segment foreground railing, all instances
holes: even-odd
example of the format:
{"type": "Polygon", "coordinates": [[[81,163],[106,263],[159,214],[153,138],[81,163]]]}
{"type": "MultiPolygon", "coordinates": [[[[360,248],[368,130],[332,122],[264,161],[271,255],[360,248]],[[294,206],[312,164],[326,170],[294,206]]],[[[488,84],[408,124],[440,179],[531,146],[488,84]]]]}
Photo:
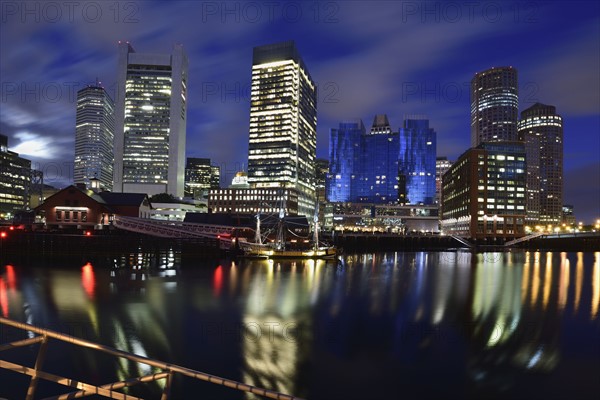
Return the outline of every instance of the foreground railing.
{"type": "Polygon", "coordinates": [[[300,399],[296,397],[269,390],[256,387],[176,365],[137,355],[71,336],[46,329],[0,317],[0,323],[9,326],[41,335],[30,338],[0,345],[0,352],[11,349],[41,343],[35,364],[33,368],[17,364],[0,359],[0,367],[32,377],[27,391],[26,400],[33,400],[38,381],[42,379],[77,389],[76,391],[45,399],[71,399],[94,395],[115,399],[140,399],[114,390],[166,378],[166,383],[160,400],[168,399],[174,373],[239,390],[275,399],[286,400],[300,399]],[[115,356],[161,369],[163,371],[147,375],[98,386],[59,376],[41,370],[44,361],[49,339],[56,339],[77,346],[95,350],[115,356]]]}

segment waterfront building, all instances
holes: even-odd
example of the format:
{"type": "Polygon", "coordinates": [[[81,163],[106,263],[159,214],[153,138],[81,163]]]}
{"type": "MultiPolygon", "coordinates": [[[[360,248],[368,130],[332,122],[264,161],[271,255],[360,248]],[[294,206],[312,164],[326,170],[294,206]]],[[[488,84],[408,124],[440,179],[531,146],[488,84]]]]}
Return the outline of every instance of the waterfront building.
{"type": "Polygon", "coordinates": [[[574,206],[572,205],[568,205],[568,204],[562,206],[562,223],[566,225],[566,226],[570,226],[576,224],[576,218],[574,214],[574,206]]]}
{"type": "Polygon", "coordinates": [[[75,135],[74,183],[83,183],[89,188],[91,179],[98,178],[101,188],[112,191],[113,183],[114,143],[115,117],[114,112],[114,102],[103,87],[98,82],[93,86],[89,86],[78,91],[77,96],[76,124],[75,135]]]}
{"type": "Polygon", "coordinates": [[[4,135],[0,135],[0,220],[4,219],[8,220],[12,218],[17,211],[27,209],[29,205],[29,196],[32,170],[30,160],[21,157],[16,153],[8,150],[8,137],[4,135]]]}
{"type": "Polygon", "coordinates": [[[420,233],[439,233],[439,222],[438,207],[434,205],[410,205],[363,203],[332,203],[333,230],[344,232],[376,232],[401,234],[420,233]]]}
{"type": "Polygon", "coordinates": [[[358,158],[358,149],[361,139],[365,134],[365,127],[361,119],[353,121],[341,122],[338,128],[332,128],[330,132],[329,151],[329,171],[326,182],[326,197],[329,202],[345,202],[352,201],[352,188],[355,177],[354,172],[358,167],[359,163],[358,158]]]}
{"type": "Polygon", "coordinates": [[[528,218],[533,223],[545,225],[551,224],[553,225],[560,224],[562,220],[563,194],[563,130],[562,117],[557,114],[555,106],[536,103],[522,112],[518,127],[519,139],[525,143],[527,152],[528,192],[528,218]]]}
{"type": "Polygon", "coordinates": [[[184,172],[186,129],[188,62],[187,57],[181,45],[175,45],[171,54],[158,54],[136,53],[128,42],[119,42],[115,131],[115,146],[114,191],[153,194],[168,193],[181,198],[184,194],[184,172]]]}
{"type": "Polygon", "coordinates": [[[435,188],[436,132],[429,127],[429,121],[422,117],[407,118],[399,132],[392,132],[389,128],[388,118],[384,115],[377,115],[368,135],[361,120],[340,123],[339,128],[330,130],[330,170],[326,187],[329,202],[347,202],[389,204],[434,204],[435,188]]]}
{"type": "Polygon", "coordinates": [[[495,67],[475,74],[471,82],[471,147],[476,147],[482,143],[493,141],[517,141],[518,101],[518,77],[517,70],[512,67],[495,67]]]}
{"type": "Polygon", "coordinates": [[[316,201],[315,188],[316,128],[317,115],[316,86],[293,41],[255,47],[253,53],[249,140],[248,175],[250,185],[258,189],[293,188],[298,192],[298,212],[303,215],[313,215],[316,201]]]}
{"type": "Polygon", "coordinates": [[[453,162],[448,160],[447,157],[436,157],[436,179],[435,177],[436,184],[436,204],[441,205],[441,198],[442,178],[443,174],[451,167],[453,162]]]}
{"type": "Polygon", "coordinates": [[[200,199],[207,193],[209,189],[216,189],[220,187],[220,166],[211,165],[211,160],[208,158],[194,158],[188,157],[187,159],[185,171],[185,196],[196,199],[200,199]]]}
{"type": "Polygon", "coordinates": [[[436,132],[431,128],[429,128],[429,121],[424,117],[415,117],[405,118],[403,127],[399,129],[399,143],[400,147],[398,167],[398,175],[402,175],[405,179],[405,192],[407,197],[403,203],[416,204],[435,204],[436,144],[436,132]]]}
{"type": "Polygon", "coordinates": [[[443,176],[442,187],[442,202],[441,223],[443,233],[478,239],[511,239],[525,235],[526,199],[526,171],[525,148],[522,142],[488,142],[465,151],[443,176]]]}
{"type": "Polygon", "coordinates": [[[87,229],[104,229],[112,224],[115,215],[145,218],[149,217],[152,206],[146,194],[134,193],[96,192],[73,185],[59,191],[46,199],[44,203],[35,208],[36,213],[44,220],[48,229],[64,229],[68,230],[87,229]]]}

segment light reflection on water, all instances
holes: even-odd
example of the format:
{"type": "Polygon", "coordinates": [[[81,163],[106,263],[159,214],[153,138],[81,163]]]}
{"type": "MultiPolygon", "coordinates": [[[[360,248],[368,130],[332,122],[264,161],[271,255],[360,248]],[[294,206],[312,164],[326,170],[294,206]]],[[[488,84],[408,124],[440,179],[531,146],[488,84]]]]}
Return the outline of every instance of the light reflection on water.
{"type": "MultiPolygon", "coordinates": [[[[346,256],[338,264],[319,260],[275,261],[227,261],[186,264],[182,256],[171,251],[163,254],[128,254],[102,265],[88,263],[77,268],[42,268],[5,265],[0,271],[0,313],[10,318],[61,331],[144,356],[156,358],[274,390],[312,398],[399,398],[407,394],[428,398],[455,394],[465,397],[565,396],[570,385],[600,373],[597,357],[600,297],[600,253],[499,253],[437,252],[363,254],[346,256]],[[573,366],[586,367],[573,374],[573,366]]],[[[85,377],[104,377],[101,383],[157,372],[149,367],[124,361],[99,361],[91,357],[72,355],[74,364],[85,377]]],[[[255,398],[183,380],[175,382],[174,393],[201,390],[209,397],[255,398]]],[[[600,387],[590,379],[581,392],[590,396],[600,387]]],[[[150,385],[150,392],[160,392],[161,385],[150,385]]]]}

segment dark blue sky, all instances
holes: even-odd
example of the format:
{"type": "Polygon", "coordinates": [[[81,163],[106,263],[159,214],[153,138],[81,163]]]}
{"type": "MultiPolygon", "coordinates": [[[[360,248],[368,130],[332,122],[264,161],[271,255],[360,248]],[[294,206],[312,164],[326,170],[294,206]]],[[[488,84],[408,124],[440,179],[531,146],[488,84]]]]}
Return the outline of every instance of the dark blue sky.
{"type": "Polygon", "coordinates": [[[596,2],[548,1],[516,2],[505,1],[449,2],[393,1],[375,2],[347,1],[240,2],[180,1],[161,2],[145,1],[17,2],[1,0],[0,5],[0,132],[9,136],[9,147],[29,158],[46,173],[46,183],[60,186],[70,182],[74,149],[75,92],[98,77],[113,96],[116,71],[117,40],[128,40],[138,52],[170,52],[174,43],[183,43],[190,61],[187,156],[210,157],[223,168],[225,185],[247,159],[251,59],[253,46],[294,39],[315,81],[319,84],[317,156],[327,159],[329,130],[342,120],[361,116],[368,127],[375,113],[387,113],[393,126],[398,129],[405,115],[425,114],[438,134],[438,155],[454,159],[470,146],[468,85],[474,73],[494,66],[512,65],[519,70],[521,111],[536,102],[555,105],[564,119],[565,203],[574,204],[577,219],[589,221],[600,216],[600,8],[596,2]]]}

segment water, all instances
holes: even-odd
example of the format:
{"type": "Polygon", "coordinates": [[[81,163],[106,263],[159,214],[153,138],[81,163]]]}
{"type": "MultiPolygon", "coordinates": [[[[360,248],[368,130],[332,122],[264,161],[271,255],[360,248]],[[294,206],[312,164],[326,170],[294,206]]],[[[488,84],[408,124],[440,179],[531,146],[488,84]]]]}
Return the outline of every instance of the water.
{"type": "MultiPolygon", "coordinates": [[[[251,384],[311,399],[512,398],[595,398],[600,391],[600,253],[538,253],[397,252],[345,256],[339,264],[320,261],[217,261],[188,262],[177,253],[164,254],[159,261],[143,254],[130,254],[117,259],[85,264],[0,265],[0,314],[6,317],[38,325],[135,353],[251,384]]],[[[157,371],[148,367],[51,341],[45,365],[48,371],[99,385],[157,371]]],[[[254,396],[187,378],[177,378],[172,389],[173,398],[242,399],[254,396]]],[[[0,370],[0,397],[23,399],[28,380],[13,372],[0,370]]],[[[38,347],[2,351],[0,357],[33,366],[38,347]]],[[[155,383],[128,391],[136,395],[160,398],[161,383],[155,383]]],[[[67,392],[54,384],[41,382],[37,398],[67,392]]],[[[1,343],[26,337],[10,328],[2,327],[1,343]]]]}

